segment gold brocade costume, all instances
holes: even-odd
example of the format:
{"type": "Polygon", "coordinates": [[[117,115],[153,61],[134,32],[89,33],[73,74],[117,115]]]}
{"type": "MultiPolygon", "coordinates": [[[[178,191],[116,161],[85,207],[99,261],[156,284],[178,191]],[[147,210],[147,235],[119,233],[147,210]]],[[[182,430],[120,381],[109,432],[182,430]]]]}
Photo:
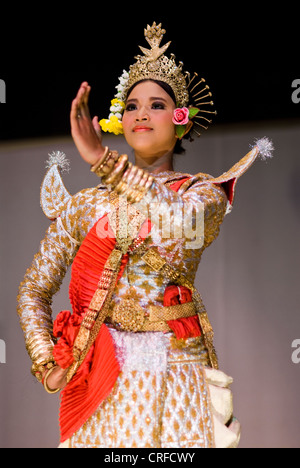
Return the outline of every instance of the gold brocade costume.
{"type": "MultiPolygon", "coordinates": [[[[84,190],[69,198],[64,207],[61,203],[59,213],[52,213],[53,218],[58,215],[57,219],[50,226],[37,254],[20,287],[19,304],[18,309],[28,351],[33,362],[37,364],[51,358],[51,351],[53,347],[51,310],[52,298],[59,288],[68,268],[71,264],[82,241],[98,219],[114,209],[110,201],[109,191],[105,186],[101,185],[95,188],[84,190]]],[[[139,205],[140,210],[143,202],[146,211],[145,218],[148,214],[147,205],[156,203],[160,204],[160,213],[164,210],[169,213],[172,206],[176,207],[184,205],[186,213],[190,212],[193,220],[204,204],[204,220],[205,232],[203,245],[197,249],[193,248],[183,248],[186,238],[161,238],[161,228],[154,225],[147,239],[147,246],[159,246],[159,250],[167,261],[184,274],[193,283],[203,250],[217,237],[226,210],[227,198],[222,188],[209,182],[209,178],[205,175],[182,196],[168,188],[164,184],[183,178],[184,173],[164,172],[155,177],[156,181],[139,205]]],[[[117,304],[129,294],[146,308],[152,305],[161,305],[165,288],[168,281],[152,270],[142,261],[139,254],[132,253],[124,273],[117,285],[112,304],[117,304]]],[[[63,184],[56,175],[52,174],[52,191],[60,191],[63,184]]],[[[182,224],[182,216],[178,220],[182,224]]]]}
{"type": "MultiPolygon", "coordinates": [[[[151,268],[143,259],[144,250],[130,250],[128,262],[113,291],[106,322],[113,341],[121,372],[111,393],[94,413],[61,447],[236,447],[240,436],[227,427],[232,417],[232,396],[229,387],[233,380],[220,371],[212,368],[208,349],[205,344],[205,333],[199,337],[177,340],[173,332],[154,331],[148,332],[121,331],[111,319],[116,308],[129,300],[138,305],[148,317],[154,307],[161,311],[166,287],[170,284],[170,278],[151,268]]],[[[53,221],[20,287],[18,310],[28,352],[33,362],[32,372],[37,376],[40,368],[54,361],[52,353],[54,345],[51,303],[53,296],[59,289],[68,268],[72,263],[81,244],[98,220],[106,214],[115,237],[119,238],[125,223],[116,222],[116,197],[111,187],[103,185],[84,190],[72,197],[65,188],[58,168],[63,166],[54,160],[45,177],[41,191],[41,205],[46,215],[53,221]]],[[[237,179],[251,166],[260,152],[259,144],[229,171],[216,179],[201,173],[192,175],[169,171],[156,174],[149,189],[138,203],[128,203],[128,236],[135,239],[144,220],[151,219],[151,228],[143,248],[155,247],[164,260],[193,284],[202,254],[218,235],[225,214],[230,211],[237,179]],[[176,193],[169,187],[182,179],[186,180],[176,193]]]]}
{"type": "MultiPolygon", "coordinates": [[[[229,435],[229,445],[236,443],[237,437],[222,425],[230,419],[232,411],[227,409],[225,415],[217,420],[210,407],[210,393],[212,388],[222,388],[226,395],[227,407],[232,408],[228,379],[216,385],[206,377],[205,368],[209,362],[202,338],[190,338],[180,345],[171,333],[134,333],[115,330],[109,323],[122,371],[114,390],[98,410],[71,439],[70,444],[75,447],[212,447],[216,445],[214,426],[219,423],[229,435]]],[[[82,191],[72,197],[68,195],[56,167],[46,175],[52,179],[46,182],[48,192],[42,189],[42,195],[44,212],[50,191],[66,204],[49,228],[37,254],[20,287],[19,313],[28,351],[35,365],[52,360],[53,345],[51,309],[52,297],[57,292],[65,274],[72,262],[81,243],[96,221],[106,213],[113,213],[114,206],[111,202],[111,192],[103,185],[82,191]]],[[[227,206],[227,198],[221,186],[211,183],[211,178],[203,174],[184,194],[174,192],[167,186],[189,175],[170,171],[157,174],[149,191],[138,205],[139,213],[144,212],[145,220],[149,213],[149,205],[155,206],[162,215],[181,207],[195,228],[197,215],[204,210],[204,237],[197,248],[185,248],[187,239],[184,235],[180,238],[164,237],[159,225],[152,215],[153,226],[147,240],[147,247],[157,246],[163,257],[193,283],[203,250],[217,237],[227,206]]],[[[161,307],[168,278],[163,277],[143,262],[138,252],[131,255],[125,270],[115,289],[111,304],[112,310],[125,299],[135,299],[146,312],[152,305],[161,307]]],[[[182,217],[173,215],[173,226],[182,222],[182,217]]],[[[49,207],[54,205],[52,196],[49,207]]],[[[47,212],[50,217],[58,214],[47,212]]]]}

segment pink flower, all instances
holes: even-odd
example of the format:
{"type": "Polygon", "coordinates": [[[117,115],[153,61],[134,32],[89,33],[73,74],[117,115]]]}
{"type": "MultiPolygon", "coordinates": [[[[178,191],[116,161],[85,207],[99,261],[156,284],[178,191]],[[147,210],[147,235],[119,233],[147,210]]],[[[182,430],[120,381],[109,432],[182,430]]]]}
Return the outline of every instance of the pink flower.
{"type": "Polygon", "coordinates": [[[185,125],[188,123],[189,119],[189,109],[185,107],[181,108],[178,108],[174,110],[173,118],[172,120],[175,125],[185,125]]]}

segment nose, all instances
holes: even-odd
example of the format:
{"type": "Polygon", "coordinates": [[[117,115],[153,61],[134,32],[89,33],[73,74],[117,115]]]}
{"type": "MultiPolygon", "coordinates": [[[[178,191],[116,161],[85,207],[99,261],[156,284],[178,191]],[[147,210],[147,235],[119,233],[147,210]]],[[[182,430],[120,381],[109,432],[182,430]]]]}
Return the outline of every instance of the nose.
{"type": "Polygon", "coordinates": [[[149,116],[145,107],[141,107],[138,112],[136,116],[136,122],[145,122],[149,121],[149,116]]]}

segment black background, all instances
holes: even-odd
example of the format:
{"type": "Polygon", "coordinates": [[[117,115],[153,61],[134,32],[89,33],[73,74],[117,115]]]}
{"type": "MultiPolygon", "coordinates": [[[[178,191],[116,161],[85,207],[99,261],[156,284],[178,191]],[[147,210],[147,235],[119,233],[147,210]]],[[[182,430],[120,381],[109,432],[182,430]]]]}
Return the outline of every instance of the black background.
{"type": "Polygon", "coordinates": [[[139,53],[138,45],[147,46],[142,29],[154,21],[161,22],[167,32],[163,41],[173,41],[167,53],[175,53],[177,61],[184,61],[184,69],[204,77],[211,90],[218,115],[213,121],[217,124],[270,120],[298,119],[300,115],[300,105],[292,102],[292,82],[300,77],[300,70],[297,32],[299,28],[297,11],[287,5],[261,10],[260,4],[233,5],[213,4],[209,6],[196,3],[165,4],[164,12],[158,3],[141,3],[93,4],[78,3],[66,9],[59,5],[48,7],[44,10],[28,7],[9,14],[1,32],[2,49],[1,53],[0,76],[6,83],[6,104],[0,104],[0,140],[66,135],[70,134],[69,114],[71,103],[82,81],[88,81],[92,87],[90,106],[92,116],[107,118],[111,100],[116,92],[115,87],[123,70],[135,61],[133,57],[139,53]]]}

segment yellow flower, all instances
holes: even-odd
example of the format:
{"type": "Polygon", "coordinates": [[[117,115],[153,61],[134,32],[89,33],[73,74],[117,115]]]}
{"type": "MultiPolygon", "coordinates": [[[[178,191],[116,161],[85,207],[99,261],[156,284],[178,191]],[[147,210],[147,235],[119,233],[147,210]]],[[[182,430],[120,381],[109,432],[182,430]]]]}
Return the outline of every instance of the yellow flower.
{"type": "Polygon", "coordinates": [[[111,116],[109,120],[107,119],[102,119],[99,123],[103,131],[106,132],[114,133],[116,135],[122,134],[124,133],[122,124],[118,119],[116,116],[111,116]]]}
{"type": "Polygon", "coordinates": [[[122,122],[120,122],[116,116],[112,116],[110,119],[111,124],[112,132],[117,135],[119,134],[123,134],[124,133],[123,128],[122,122]]]}
{"type": "Polygon", "coordinates": [[[111,104],[112,106],[116,104],[120,105],[124,111],[125,107],[125,103],[122,101],[118,99],[113,99],[111,102],[111,104]]]}
{"type": "Polygon", "coordinates": [[[99,121],[99,125],[100,125],[102,130],[105,132],[109,131],[108,130],[107,123],[110,122],[106,119],[103,119],[99,121]]]}

